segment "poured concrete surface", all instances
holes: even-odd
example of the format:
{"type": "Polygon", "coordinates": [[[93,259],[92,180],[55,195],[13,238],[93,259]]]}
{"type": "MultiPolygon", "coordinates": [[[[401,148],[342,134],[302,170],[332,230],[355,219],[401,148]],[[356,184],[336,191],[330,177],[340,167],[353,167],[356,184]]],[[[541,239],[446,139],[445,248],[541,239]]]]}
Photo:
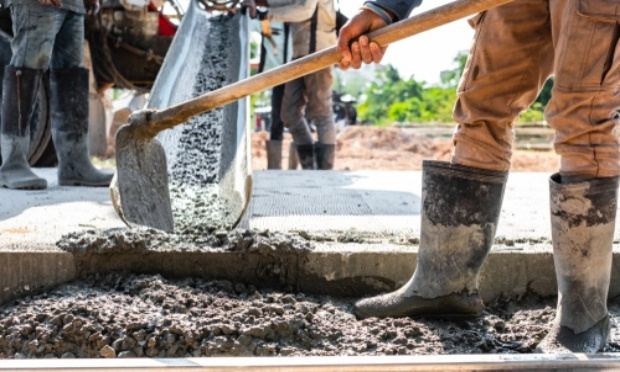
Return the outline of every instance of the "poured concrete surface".
{"type": "MultiPolygon", "coordinates": [[[[355,230],[361,232],[383,234],[403,234],[420,236],[421,171],[358,171],[346,172],[320,171],[306,172],[268,171],[256,173],[253,197],[248,214],[250,228],[284,231],[298,230],[322,232],[355,230]]],[[[511,240],[534,239],[550,239],[549,203],[548,198],[548,173],[513,173],[509,177],[497,232],[497,236],[511,240]]]]}
{"type": "Polygon", "coordinates": [[[108,188],[78,187],[59,186],[55,168],[42,168],[34,170],[37,175],[46,179],[48,183],[48,188],[40,191],[12,190],[0,188],[0,251],[12,250],[25,251],[57,250],[55,243],[65,234],[76,231],[91,229],[105,229],[125,226],[113,210],[108,188]]]}
{"type": "MultiPolygon", "coordinates": [[[[253,197],[246,221],[250,228],[289,231],[325,232],[334,231],[353,231],[380,235],[384,233],[419,236],[421,185],[421,171],[364,171],[346,172],[324,171],[303,172],[299,171],[263,171],[255,173],[253,197]]],[[[0,250],[55,250],[55,243],[65,233],[91,229],[107,229],[125,226],[112,209],[108,188],[72,187],[58,186],[55,168],[34,169],[38,175],[47,179],[49,187],[41,191],[17,191],[0,188],[0,250]]],[[[498,229],[497,236],[516,241],[527,240],[550,239],[548,208],[547,173],[512,173],[509,178],[498,229]]],[[[616,226],[616,236],[620,236],[620,226],[616,226]]]]}
{"type": "MultiPolygon", "coordinates": [[[[265,171],[255,173],[254,195],[245,224],[252,228],[276,231],[302,231],[311,236],[340,231],[339,239],[348,235],[341,231],[353,231],[365,237],[364,244],[342,243],[350,240],[315,242],[316,249],[302,259],[291,257],[299,263],[290,277],[292,287],[314,292],[355,295],[384,291],[402,285],[414,271],[420,220],[421,172],[393,172],[373,171],[339,172],[319,171],[309,172],[265,171]],[[395,245],[393,237],[400,235],[409,236],[395,245]]],[[[107,188],[59,187],[56,181],[55,169],[36,169],[35,173],[48,179],[49,189],[41,191],[17,191],[0,189],[0,273],[0,302],[22,292],[59,283],[73,278],[79,270],[75,257],[55,246],[65,233],[97,229],[124,228],[123,224],[113,211],[107,188]]],[[[500,295],[518,295],[530,290],[539,294],[550,295],[555,293],[555,280],[549,237],[547,173],[515,173],[510,176],[498,231],[499,238],[481,272],[481,290],[485,299],[495,298],[500,295]]],[[[133,252],[121,258],[112,255],[90,258],[89,271],[143,267],[145,271],[167,273],[174,276],[189,275],[235,279],[242,273],[249,279],[270,261],[260,257],[232,252],[202,252],[189,254],[173,247],[166,251],[133,252]]],[[[611,295],[620,292],[620,270],[614,269],[611,295]]],[[[620,253],[617,246],[614,267],[620,268],[620,253]]]]}

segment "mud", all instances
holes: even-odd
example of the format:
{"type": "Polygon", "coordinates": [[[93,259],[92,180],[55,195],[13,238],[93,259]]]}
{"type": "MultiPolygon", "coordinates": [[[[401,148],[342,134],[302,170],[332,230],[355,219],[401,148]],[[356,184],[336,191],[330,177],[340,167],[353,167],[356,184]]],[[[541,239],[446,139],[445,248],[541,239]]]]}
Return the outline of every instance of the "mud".
{"type": "MultiPolygon", "coordinates": [[[[486,308],[484,315],[478,319],[460,322],[425,319],[378,319],[356,320],[349,310],[353,300],[260,290],[251,285],[221,281],[208,281],[197,279],[168,280],[158,275],[135,275],[118,273],[92,275],[81,280],[61,286],[45,294],[25,298],[0,308],[0,358],[144,357],[368,355],[404,355],[486,353],[530,353],[545,335],[554,316],[554,300],[529,297],[518,301],[500,301],[486,308]]],[[[610,308],[614,326],[612,337],[616,338],[618,322],[620,318],[620,301],[612,301],[610,308]]],[[[606,351],[620,351],[620,346],[612,341],[606,351]]]]}

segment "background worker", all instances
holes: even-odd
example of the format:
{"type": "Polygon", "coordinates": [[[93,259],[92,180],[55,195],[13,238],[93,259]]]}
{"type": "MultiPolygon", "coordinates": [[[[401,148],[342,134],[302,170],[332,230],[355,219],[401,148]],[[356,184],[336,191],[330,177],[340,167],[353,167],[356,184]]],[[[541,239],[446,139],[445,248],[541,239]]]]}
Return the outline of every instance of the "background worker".
{"type": "MultiPolygon", "coordinates": [[[[288,127],[295,143],[302,169],[333,169],[335,157],[336,129],[333,116],[332,97],[332,79],[331,68],[327,68],[285,84],[281,115],[284,125],[288,127]],[[308,122],[304,116],[307,109],[308,117],[316,126],[318,140],[315,144],[308,122]]],[[[268,7],[268,19],[273,22],[291,22],[290,26],[293,48],[293,60],[332,46],[336,43],[336,10],[333,0],[258,0],[255,5],[268,7]]]]}
{"type": "Polygon", "coordinates": [[[99,9],[98,0],[5,0],[10,9],[14,35],[11,42],[12,56],[11,63],[4,69],[0,139],[2,162],[0,169],[0,185],[13,189],[43,189],[47,187],[47,181],[33,173],[27,161],[30,139],[29,123],[32,117],[43,72],[50,68],[50,107],[53,140],[58,159],[58,179],[60,185],[79,186],[108,186],[113,175],[98,171],[90,161],[87,143],[88,119],[88,95],[89,73],[87,69],[80,67],[83,59],[84,41],[84,14],[94,15],[99,9]]]}
{"type": "MultiPolygon", "coordinates": [[[[416,270],[409,282],[395,292],[358,301],[353,308],[359,318],[432,315],[449,316],[474,316],[482,312],[482,302],[478,290],[478,273],[493,243],[510,162],[514,121],[535,99],[550,74],[555,76],[553,95],[546,109],[546,119],[555,131],[554,148],[561,157],[561,168],[549,181],[553,249],[558,289],[557,315],[549,333],[538,346],[538,352],[596,352],[602,350],[609,339],[610,325],[607,304],[617,203],[618,176],[620,172],[618,140],[612,131],[619,120],[617,111],[620,107],[620,63],[618,23],[620,19],[617,2],[598,0],[517,0],[482,13],[469,21],[477,33],[459,88],[453,117],[457,124],[454,136],[454,147],[450,163],[426,161],[423,166],[423,192],[420,246],[416,270]]],[[[381,61],[385,51],[363,37],[349,46],[350,41],[362,34],[408,16],[420,0],[378,0],[367,3],[340,32],[339,47],[344,55],[340,66],[359,68],[361,64],[381,61]]]]}

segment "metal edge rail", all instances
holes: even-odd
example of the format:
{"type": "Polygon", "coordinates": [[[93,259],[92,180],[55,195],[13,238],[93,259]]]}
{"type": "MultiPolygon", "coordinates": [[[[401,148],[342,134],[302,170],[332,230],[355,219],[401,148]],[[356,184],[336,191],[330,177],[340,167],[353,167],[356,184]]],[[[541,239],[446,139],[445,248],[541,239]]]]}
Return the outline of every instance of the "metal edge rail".
{"type": "Polygon", "coordinates": [[[523,371],[531,370],[546,371],[568,370],[573,371],[616,371],[620,369],[620,354],[609,353],[605,354],[574,354],[558,355],[536,354],[482,354],[426,356],[373,356],[355,357],[351,356],[329,357],[234,357],[150,359],[146,358],[124,359],[40,359],[0,361],[0,371],[48,371],[52,372],[65,371],[155,371],[170,370],[177,371],[186,370],[212,372],[253,371],[336,372],[369,371],[383,372],[390,371],[523,371]]]}

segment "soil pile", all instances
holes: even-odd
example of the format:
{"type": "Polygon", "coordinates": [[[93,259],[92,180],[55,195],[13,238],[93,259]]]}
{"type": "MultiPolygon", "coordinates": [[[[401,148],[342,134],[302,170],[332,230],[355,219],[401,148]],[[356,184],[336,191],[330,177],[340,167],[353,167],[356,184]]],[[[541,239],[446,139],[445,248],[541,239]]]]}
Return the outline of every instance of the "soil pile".
{"type": "MultiPolygon", "coordinates": [[[[427,159],[449,161],[452,143],[444,137],[437,138],[415,133],[409,128],[390,127],[386,128],[381,128],[369,126],[349,126],[344,128],[340,128],[337,139],[337,148],[335,170],[421,170],[423,160],[427,159]]],[[[552,172],[559,170],[559,157],[551,151],[537,151],[515,150],[513,154],[511,171],[552,172]]],[[[252,146],[253,166],[255,170],[266,170],[266,158],[265,143],[269,136],[268,132],[263,131],[252,134],[252,146]]],[[[287,169],[289,148],[291,137],[286,134],[283,143],[283,159],[284,169],[287,169]]]]}
{"type": "MultiPolygon", "coordinates": [[[[530,353],[546,333],[553,316],[553,302],[530,298],[516,302],[493,304],[480,319],[458,322],[421,319],[370,319],[359,321],[350,312],[352,300],[259,290],[251,286],[223,281],[206,281],[199,279],[167,280],[157,275],[135,275],[114,273],[104,275],[98,274],[59,287],[42,295],[28,297],[0,309],[0,358],[150,357],[254,356],[443,354],[486,353],[530,353]]],[[[620,317],[620,301],[611,303],[612,320],[615,325],[620,317]]],[[[606,351],[620,351],[620,347],[612,342],[606,351]]]]}

